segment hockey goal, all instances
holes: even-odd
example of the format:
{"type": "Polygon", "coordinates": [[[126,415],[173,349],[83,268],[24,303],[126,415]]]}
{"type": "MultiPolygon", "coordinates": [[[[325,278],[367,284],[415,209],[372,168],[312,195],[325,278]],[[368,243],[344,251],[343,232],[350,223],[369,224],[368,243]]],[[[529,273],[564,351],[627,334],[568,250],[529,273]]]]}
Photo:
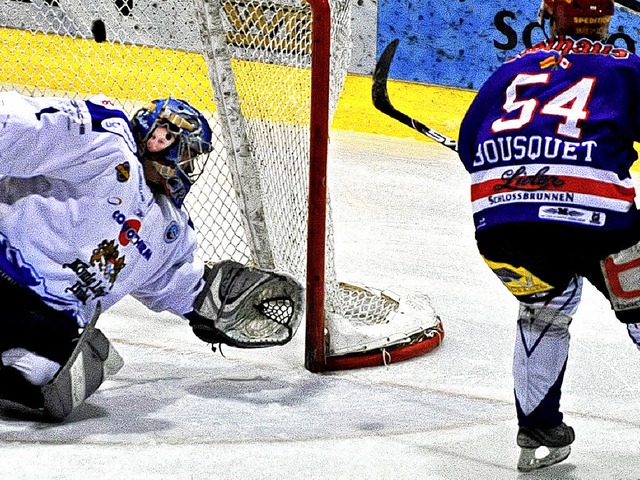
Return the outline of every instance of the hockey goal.
{"type": "Polygon", "coordinates": [[[204,173],[185,201],[200,239],[200,255],[207,262],[230,258],[240,262],[287,271],[306,283],[305,367],[314,372],[379,365],[411,358],[436,348],[444,336],[442,325],[425,295],[411,294],[401,299],[393,293],[340,282],[336,273],[330,201],[326,186],[329,125],[345,78],[350,56],[350,0],[114,0],[95,2],[80,0],[0,0],[1,87],[33,95],[61,95],[81,98],[103,92],[131,113],[150,100],[171,95],[188,101],[210,118],[217,144],[204,173]]]}

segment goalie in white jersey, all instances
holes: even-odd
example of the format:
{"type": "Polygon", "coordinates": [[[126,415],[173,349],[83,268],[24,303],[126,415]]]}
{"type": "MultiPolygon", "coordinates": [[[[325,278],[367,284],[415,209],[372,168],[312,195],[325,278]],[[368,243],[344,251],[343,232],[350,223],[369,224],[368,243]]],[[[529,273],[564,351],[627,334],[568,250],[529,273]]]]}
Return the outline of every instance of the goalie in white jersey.
{"type": "Polygon", "coordinates": [[[0,94],[0,293],[5,300],[0,321],[0,398],[45,411],[60,420],[100,386],[106,372],[118,370],[117,354],[94,324],[99,314],[129,294],[154,311],[169,311],[188,319],[196,335],[207,343],[225,343],[239,347],[262,347],[287,343],[294,335],[302,316],[303,288],[290,276],[248,267],[229,261],[206,267],[196,255],[196,235],[183,204],[185,196],[202,171],[211,151],[212,133],[205,117],[185,101],[172,98],[155,100],[136,112],[131,120],[109,99],[100,95],[86,101],[57,98],[32,98],[9,92],[0,94]],[[68,373],[80,364],[85,371],[82,386],[68,373]]]}

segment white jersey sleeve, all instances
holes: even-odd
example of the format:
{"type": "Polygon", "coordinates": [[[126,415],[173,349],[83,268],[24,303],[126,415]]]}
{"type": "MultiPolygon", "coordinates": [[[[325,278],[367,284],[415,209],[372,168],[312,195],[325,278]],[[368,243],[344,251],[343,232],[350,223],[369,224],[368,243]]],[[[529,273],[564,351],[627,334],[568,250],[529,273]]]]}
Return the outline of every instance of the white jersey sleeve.
{"type": "MultiPolygon", "coordinates": [[[[86,101],[59,98],[37,97],[26,97],[13,92],[0,93],[0,174],[18,177],[33,177],[38,175],[57,176],[66,174],[66,169],[72,166],[95,158],[96,137],[91,134],[93,128],[92,121],[100,122],[102,129],[119,133],[128,132],[127,146],[135,154],[135,142],[126,126],[127,120],[123,113],[118,110],[112,110],[113,114],[107,118],[93,119],[86,101]]],[[[105,96],[96,101],[109,101],[105,96]]]]}
{"type": "Polygon", "coordinates": [[[193,302],[203,286],[204,264],[195,254],[196,237],[195,232],[189,225],[189,220],[184,210],[177,210],[166,196],[159,196],[156,201],[165,217],[164,224],[169,225],[177,229],[179,224],[183,232],[168,230],[163,234],[164,241],[162,257],[173,260],[162,265],[144,284],[138,286],[130,294],[152,310],[157,311],[169,311],[179,315],[190,313],[193,309],[193,302]],[[174,241],[167,243],[175,233],[182,234],[181,242],[174,241]]]}

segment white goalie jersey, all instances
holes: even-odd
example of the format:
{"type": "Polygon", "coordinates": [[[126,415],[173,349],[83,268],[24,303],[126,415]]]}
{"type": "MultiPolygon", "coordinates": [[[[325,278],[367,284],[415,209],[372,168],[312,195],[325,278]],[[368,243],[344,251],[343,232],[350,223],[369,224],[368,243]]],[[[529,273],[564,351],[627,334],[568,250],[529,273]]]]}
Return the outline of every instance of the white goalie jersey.
{"type": "Polygon", "coordinates": [[[145,181],[128,119],[107,97],[98,96],[86,101],[51,98],[24,97],[12,92],[0,94],[0,271],[14,281],[36,292],[48,305],[76,316],[79,326],[84,326],[92,317],[98,302],[106,309],[129,293],[154,311],[168,310],[181,315],[191,311],[194,300],[203,284],[204,264],[195,256],[196,236],[186,212],[174,206],[170,199],[162,195],[154,196],[145,181]]]}

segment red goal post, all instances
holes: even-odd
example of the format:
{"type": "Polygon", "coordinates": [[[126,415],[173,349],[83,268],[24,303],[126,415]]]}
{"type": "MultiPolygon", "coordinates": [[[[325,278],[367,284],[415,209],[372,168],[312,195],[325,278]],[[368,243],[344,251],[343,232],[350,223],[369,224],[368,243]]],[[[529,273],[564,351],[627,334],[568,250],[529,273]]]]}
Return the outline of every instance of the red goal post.
{"type": "MultiPolygon", "coordinates": [[[[343,354],[330,354],[330,333],[327,328],[326,276],[326,261],[327,177],[327,170],[331,96],[329,87],[331,71],[331,7],[328,0],[310,0],[313,13],[312,66],[311,91],[311,117],[308,225],[306,329],[305,344],[305,367],[312,372],[318,372],[377,366],[393,362],[402,361],[421,355],[439,346],[445,336],[442,324],[428,302],[416,315],[426,315],[430,318],[427,322],[415,321],[412,332],[396,343],[389,341],[375,347],[361,346],[343,354]]],[[[374,296],[384,297],[383,292],[375,292],[374,296]]],[[[393,336],[393,328],[383,334],[393,336]]],[[[389,317],[383,317],[382,322],[390,322],[389,317]]],[[[396,309],[400,308],[398,299],[396,309]]]]}
{"type": "Polygon", "coordinates": [[[315,372],[380,365],[408,359],[436,348],[444,336],[442,325],[425,294],[412,294],[400,298],[393,293],[339,281],[334,255],[332,207],[327,186],[328,129],[347,73],[350,53],[350,0],[139,0],[92,2],[81,0],[24,1],[0,0],[4,5],[0,19],[0,90],[14,89],[33,95],[61,95],[83,98],[100,92],[112,98],[130,114],[149,100],[171,96],[187,100],[206,115],[214,130],[215,147],[203,174],[185,200],[200,242],[198,254],[208,263],[230,258],[243,263],[287,271],[307,284],[304,367],[315,372]]]}

